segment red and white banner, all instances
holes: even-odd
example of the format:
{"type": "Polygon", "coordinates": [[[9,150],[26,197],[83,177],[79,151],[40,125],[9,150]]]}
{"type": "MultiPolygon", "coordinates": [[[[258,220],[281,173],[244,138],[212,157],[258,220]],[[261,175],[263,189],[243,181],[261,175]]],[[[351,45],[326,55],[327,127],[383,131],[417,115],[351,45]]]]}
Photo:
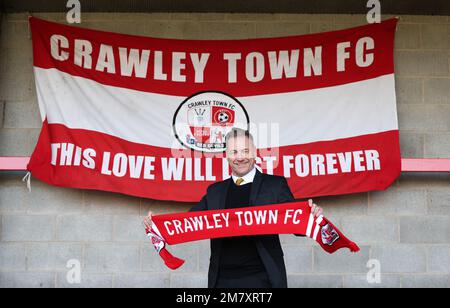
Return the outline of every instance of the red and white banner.
{"type": "Polygon", "coordinates": [[[400,153],[395,91],[393,49],[396,19],[346,30],[307,35],[264,39],[234,40],[183,40],[150,38],[91,30],[30,18],[33,42],[34,69],[39,105],[43,123],[42,131],[28,167],[34,176],[50,184],[69,187],[104,190],[155,199],[198,202],[211,183],[229,178],[230,170],[224,154],[224,136],[233,127],[248,129],[254,136],[258,151],[257,166],[265,173],[285,176],[296,198],[341,194],[386,189],[400,173],[400,153]]]}

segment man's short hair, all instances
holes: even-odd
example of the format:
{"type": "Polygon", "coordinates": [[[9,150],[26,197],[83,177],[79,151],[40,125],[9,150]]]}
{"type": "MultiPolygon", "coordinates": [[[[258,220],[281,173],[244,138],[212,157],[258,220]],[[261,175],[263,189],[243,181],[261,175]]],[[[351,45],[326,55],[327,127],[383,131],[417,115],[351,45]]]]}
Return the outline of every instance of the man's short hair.
{"type": "Polygon", "coordinates": [[[225,144],[227,145],[229,139],[238,137],[243,136],[247,137],[251,142],[254,146],[254,140],[252,134],[247,130],[239,128],[233,128],[230,132],[229,131],[225,137],[225,144]]]}

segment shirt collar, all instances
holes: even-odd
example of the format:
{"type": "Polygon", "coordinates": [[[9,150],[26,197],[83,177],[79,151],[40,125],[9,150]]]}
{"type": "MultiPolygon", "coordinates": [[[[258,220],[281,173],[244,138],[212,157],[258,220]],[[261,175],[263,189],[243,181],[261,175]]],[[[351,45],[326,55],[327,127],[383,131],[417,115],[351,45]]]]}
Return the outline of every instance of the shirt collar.
{"type": "Polygon", "coordinates": [[[256,167],[254,166],[252,167],[254,168],[245,175],[241,177],[235,176],[233,173],[232,176],[233,182],[236,183],[236,181],[238,178],[242,178],[244,181],[239,185],[249,184],[247,183],[252,183],[254,179],[256,172],[256,167]]]}

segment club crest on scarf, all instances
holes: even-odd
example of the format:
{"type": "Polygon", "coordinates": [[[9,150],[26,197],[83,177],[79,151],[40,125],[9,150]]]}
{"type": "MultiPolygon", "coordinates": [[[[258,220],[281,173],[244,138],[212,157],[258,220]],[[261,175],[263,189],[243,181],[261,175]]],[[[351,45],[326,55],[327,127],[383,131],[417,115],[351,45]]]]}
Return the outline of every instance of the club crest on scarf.
{"type": "Polygon", "coordinates": [[[322,243],[331,246],[335,241],[339,239],[339,235],[336,231],[331,225],[327,223],[327,224],[322,227],[321,231],[321,235],[322,243]]]}
{"type": "Polygon", "coordinates": [[[155,249],[158,253],[165,247],[165,243],[162,237],[159,236],[151,231],[147,230],[147,235],[150,239],[155,249]]]}
{"type": "Polygon", "coordinates": [[[225,151],[225,135],[234,127],[238,127],[244,129],[248,129],[249,123],[249,118],[247,113],[242,104],[236,98],[221,92],[209,91],[194,94],[182,102],[175,113],[173,120],[173,127],[175,136],[181,144],[196,151],[217,153],[225,151]]]}

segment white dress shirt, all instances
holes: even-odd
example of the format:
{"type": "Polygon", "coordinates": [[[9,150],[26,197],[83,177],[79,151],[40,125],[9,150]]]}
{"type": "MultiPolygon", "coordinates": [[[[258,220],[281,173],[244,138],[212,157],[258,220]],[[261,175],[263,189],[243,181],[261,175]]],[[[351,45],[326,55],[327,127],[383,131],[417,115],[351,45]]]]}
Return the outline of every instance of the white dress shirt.
{"type": "Polygon", "coordinates": [[[244,185],[250,183],[252,183],[254,179],[256,172],[256,168],[257,167],[253,166],[253,169],[243,176],[241,177],[236,176],[233,174],[232,173],[232,178],[235,184],[238,178],[242,178],[243,180],[243,182],[239,185],[244,185]]]}

